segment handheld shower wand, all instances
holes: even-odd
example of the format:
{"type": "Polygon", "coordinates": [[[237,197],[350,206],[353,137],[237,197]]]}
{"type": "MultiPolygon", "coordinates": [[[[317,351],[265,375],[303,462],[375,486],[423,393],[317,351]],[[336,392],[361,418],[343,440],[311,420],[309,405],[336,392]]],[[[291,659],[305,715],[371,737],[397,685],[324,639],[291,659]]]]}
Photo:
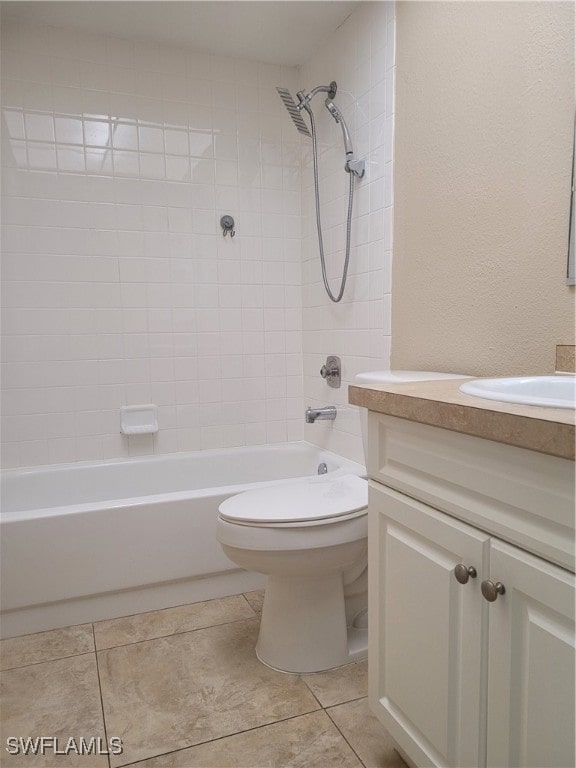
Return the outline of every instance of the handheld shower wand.
{"type": "Polygon", "coordinates": [[[333,101],[337,91],[337,83],[333,80],[328,86],[322,85],[316,87],[306,94],[303,90],[297,92],[298,104],[286,88],[276,88],[279,94],[299,132],[312,138],[317,230],[323,281],[327,294],[333,302],[338,303],[342,298],[346,284],[350,253],[351,237],[351,221],[353,205],[354,186],[353,182],[354,177],[362,178],[365,171],[365,161],[355,159],[350,134],[342,113],[333,101]],[[345,259],[340,288],[337,295],[332,293],[327,276],[320,213],[317,142],[314,115],[310,106],[311,99],[319,92],[326,93],[325,106],[335,120],[341,127],[346,157],[345,169],[350,177],[347,222],[345,259]],[[306,111],[310,117],[311,133],[301,115],[302,110],[306,111]]]}

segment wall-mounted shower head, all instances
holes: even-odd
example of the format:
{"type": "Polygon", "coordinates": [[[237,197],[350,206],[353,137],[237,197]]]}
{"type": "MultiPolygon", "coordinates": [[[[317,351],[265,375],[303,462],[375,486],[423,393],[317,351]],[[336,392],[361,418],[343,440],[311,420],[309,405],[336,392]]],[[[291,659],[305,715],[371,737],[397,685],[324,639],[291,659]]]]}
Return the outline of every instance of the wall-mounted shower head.
{"type": "Polygon", "coordinates": [[[298,131],[306,136],[311,137],[310,132],[300,113],[299,107],[295,102],[289,90],[285,88],[277,87],[276,89],[278,92],[298,131]]]}
{"type": "Polygon", "coordinates": [[[337,90],[337,83],[333,81],[327,86],[318,86],[314,88],[307,94],[302,90],[297,93],[298,103],[296,103],[289,90],[280,86],[276,88],[298,131],[306,136],[312,137],[308,127],[302,118],[300,113],[302,109],[310,111],[309,103],[314,96],[320,92],[327,93],[330,100],[335,97],[337,90]]]}

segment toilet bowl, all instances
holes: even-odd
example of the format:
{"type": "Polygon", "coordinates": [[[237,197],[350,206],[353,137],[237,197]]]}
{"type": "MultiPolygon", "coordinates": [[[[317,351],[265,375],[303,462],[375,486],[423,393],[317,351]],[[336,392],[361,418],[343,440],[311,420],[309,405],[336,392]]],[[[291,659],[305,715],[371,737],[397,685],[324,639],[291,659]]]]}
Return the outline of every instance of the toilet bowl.
{"type": "Polygon", "coordinates": [[[367,650],[367,481],[353,474],[335,477],[322,476],[246,492],[230,498],[221,504],[217,527],[217,537],[228,557],[239,566],[268,576],[256,653],[262,662],[281,671],[303,673],[322,671],[365,658],[367,650]]]}

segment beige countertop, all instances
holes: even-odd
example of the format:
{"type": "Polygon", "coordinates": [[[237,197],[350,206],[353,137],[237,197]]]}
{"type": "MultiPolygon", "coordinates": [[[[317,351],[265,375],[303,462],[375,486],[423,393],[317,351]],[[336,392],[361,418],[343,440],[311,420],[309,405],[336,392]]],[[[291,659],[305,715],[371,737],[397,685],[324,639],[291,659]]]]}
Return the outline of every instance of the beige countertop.
{"type": "Polygon", "coordinates": [[[490,440],[571,460],[575,459],[575,410],[513,404],[484,399],[463,394],[458,389],[463,379],[422,381],[385,385],[374,388],[365,385],[349,387],[349,402],[373,411],[490,440]]]}

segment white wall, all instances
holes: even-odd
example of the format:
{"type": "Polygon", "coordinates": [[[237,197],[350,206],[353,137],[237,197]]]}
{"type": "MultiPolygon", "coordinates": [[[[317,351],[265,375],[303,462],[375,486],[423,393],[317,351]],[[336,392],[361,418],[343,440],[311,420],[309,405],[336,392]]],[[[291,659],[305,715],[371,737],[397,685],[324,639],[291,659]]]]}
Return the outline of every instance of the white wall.
{"type": "Polygon", "coordinates": [[[556,344],[574,344],[574,286],[565,285],[574,133],[574,2],[401,2],[398,7],[397,109],[395,239],[392,359],[395,367],[453,371],[477,376],[547,374],[554,372],[556,344]]]}
{"type": "MultiPolygon", "coordinates": [[[[342,110],[351,131],[356,156],[367,160],[366,177],[356,183],[349,278],[342,302],[335,305],[327,296],[322,282],[318,252],[310,146],[303,171],[304,229],[303,256],[303,327],[305,404],[316,406],[335,404],[339,410],[335,422],[319,422],[305,427],[305,439],[359,461],[363,459],[357,408],[347,405],[348,385],[359,371],[389,369],[390,331],[390,279],[392,248],[393,179],[392,148],[394,124],[395,3],[366,3],[355,11],[301,71],[300,86],[307,89],[336,80],[339,87],[335,101],[342,110]],[[318,373],[328,353],[342,357],[343,381],[340,389],[330,389],[318,373]]],[[[321,209],[328,268],[333,293],[337,293],[344,255],[348,186],[348,175],[343,171],[344,155],[341,131],[322,105],[322,96],[318,95],[313,102],[320,136],[321,209]]]]}
{"type": "Polygon", "coordinates": [[[300,142],[275,92],[275,85],[296,86],[296,70],[48,27],[38,28],[7,24],[2,30],[3,206],[3,465],[11,467],[290,440],[302,438],[300,142]],[[119,406],[150,402],[160,405],[160,433],[155,437],[126,438],[119,434],[119,406]],[[223,239],[218,223],[224,213],[234,214],[238,231],[234,240],[223,239]]]}

